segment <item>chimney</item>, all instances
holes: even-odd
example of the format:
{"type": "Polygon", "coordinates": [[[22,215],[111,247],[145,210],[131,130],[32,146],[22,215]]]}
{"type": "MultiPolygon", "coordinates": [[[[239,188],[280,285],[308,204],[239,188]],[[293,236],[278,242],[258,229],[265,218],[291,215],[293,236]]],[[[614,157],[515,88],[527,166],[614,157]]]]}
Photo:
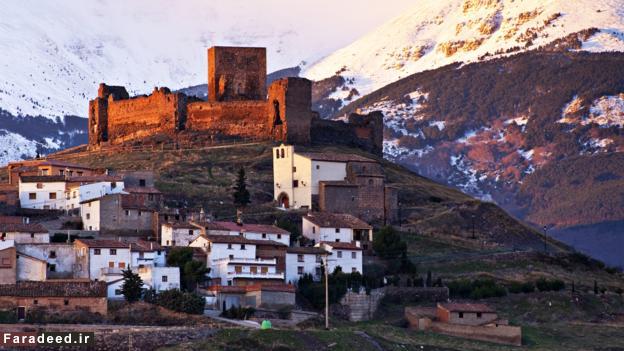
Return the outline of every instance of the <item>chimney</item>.
{"type": "Polygon", "coordinates": [[[238,209],[237,208],[236,220],[236,224],[240,226],[244,225],[243,224],[242,214],[242,210],[238,209]]]}

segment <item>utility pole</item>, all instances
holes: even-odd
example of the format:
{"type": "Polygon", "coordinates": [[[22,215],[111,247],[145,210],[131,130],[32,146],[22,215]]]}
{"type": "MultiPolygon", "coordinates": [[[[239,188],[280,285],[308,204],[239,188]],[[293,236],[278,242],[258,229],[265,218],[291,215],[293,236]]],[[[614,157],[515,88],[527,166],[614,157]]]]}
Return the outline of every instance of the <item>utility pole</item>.
{"type": "Polygon", "coordinates": [[[547,229],[548,229],[546,225],[543,227],[544,231],[544,237],[545,235],[544,242],[544,251],[546,254],[548,250],[547,245],[546,239],[547,237],[547,229]]]}
{"type": "Polygon", "coordinates": [[[325,329],[329,331],[329,305],[328,284],[328,263],[327,254],[323,257],[325,257],[324,263],[324,267],[325,289],[325,329]]]}

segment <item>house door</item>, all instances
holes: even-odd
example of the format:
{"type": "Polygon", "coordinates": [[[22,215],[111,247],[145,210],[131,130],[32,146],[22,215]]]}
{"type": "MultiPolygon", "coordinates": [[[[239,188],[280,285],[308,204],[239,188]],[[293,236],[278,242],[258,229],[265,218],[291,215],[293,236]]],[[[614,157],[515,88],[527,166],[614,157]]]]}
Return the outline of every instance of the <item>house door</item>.
{"type": "Polygon", "coordinates": [[[278,202],[280,207],[288,209],[289,207],[289,198],[287,194],[283,193],[278,197],[278,202]]]}
{"type": "Polygon", "coordinates": [[[19,306],[17,309],[17,314],[18,320],[23,320],[25,319],[25,315],[26,309],[24,306],[19,306]]]}
{"type": "Polygon", "coordinates": [[[225,298],[222,303],[222,311],[226,311],[226,303],[225,298]]]}

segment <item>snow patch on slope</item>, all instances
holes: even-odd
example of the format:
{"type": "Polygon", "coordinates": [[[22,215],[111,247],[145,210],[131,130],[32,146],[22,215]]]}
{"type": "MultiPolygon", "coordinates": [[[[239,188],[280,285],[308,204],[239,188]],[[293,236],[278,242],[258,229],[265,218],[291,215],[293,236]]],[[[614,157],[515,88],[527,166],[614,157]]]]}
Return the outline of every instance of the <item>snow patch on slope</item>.
{"type": "Polygon", "coordinates": [[[7,131],[3,129],[0,129],[0,145],[2,145],[2,149],[0,149],[0,165],[4,165],[11,161],[18,160],[24,158],[32,158],[36,156],[36,152],[37,146],[41,143],[31,140],[29,140],[18,134],[7,131]]]}
{"type": "Polygon", "coordinates": [[[597,28],[602,31],[583,42],[582,49],[590,51],[624,51],[624,41],[621,33],[624,33],[624,0],[555,0],[551,1],[533,0],[516,1],[510,0],[477,1],[452,0],[446,1],[422,0],[411,10],[378,28],[360,39],[306,68],[302,75],[313,80],[319,80],[332,76],[344,67],[343,77],[353,81],[351,85],[364,95],[406,76],[457,62],[464,63],[480,61],[486,57],[491,58],[533,49],[569,35],[589,28],[597,28]]]}

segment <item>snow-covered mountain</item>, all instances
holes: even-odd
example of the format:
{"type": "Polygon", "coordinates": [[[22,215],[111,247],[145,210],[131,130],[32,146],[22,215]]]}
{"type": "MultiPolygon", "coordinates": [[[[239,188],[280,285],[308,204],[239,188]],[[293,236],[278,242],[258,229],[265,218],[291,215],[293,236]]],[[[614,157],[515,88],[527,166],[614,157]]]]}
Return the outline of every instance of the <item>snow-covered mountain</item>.
{"type": "Polygon", "coordinates": [[[578,49],[596,52],[624,50],[624,0],[614,0],[422,0],[409,11],[385,24],[349,45],[305,68],[301,75],[317,81],[339,74],[344,78],[344,85],[337,88],[327,97],[342,101],[342,105],[395,81],[415,73],[436,68],[456,62],[465,63],[474,62],[534,49],[574,33],[593,28],[600,30],[584,38],[578,49]]]}

